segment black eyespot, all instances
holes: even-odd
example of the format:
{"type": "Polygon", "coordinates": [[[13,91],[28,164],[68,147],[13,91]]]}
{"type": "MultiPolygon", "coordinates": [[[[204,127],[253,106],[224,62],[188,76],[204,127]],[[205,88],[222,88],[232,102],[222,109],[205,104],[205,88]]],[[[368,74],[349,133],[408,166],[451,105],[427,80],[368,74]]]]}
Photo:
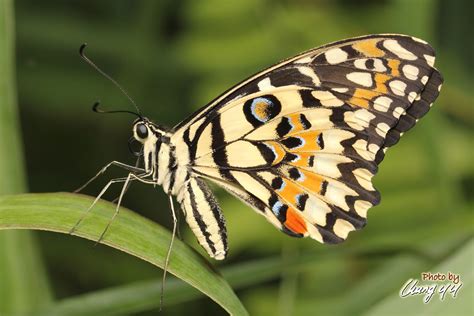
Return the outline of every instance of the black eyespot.
{"type": "Polygon", "coordinates": [[[136,126],[136,130],[137,136],[143,139],[147,138],[148,134],[148,129],[145,124],[139,124],[136,126]]]}

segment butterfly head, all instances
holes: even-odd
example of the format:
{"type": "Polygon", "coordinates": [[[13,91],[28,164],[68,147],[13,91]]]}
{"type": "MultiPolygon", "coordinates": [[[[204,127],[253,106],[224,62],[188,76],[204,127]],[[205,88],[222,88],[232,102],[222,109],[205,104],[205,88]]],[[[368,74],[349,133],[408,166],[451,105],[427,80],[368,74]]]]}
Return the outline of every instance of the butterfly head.
{"type": "Polygon", "coordinates": [[[170,139],[169,134],[165,128],[154,123],[144,117],[140,117],[134,121],[132,129],[133,136],[132,140],[138,141],[142,145],[142,149],[140,150],[140,154],[143,154],[143,160],[146,172],[155,173],[153,172],[156,168],[157,164],[156,157],[158,156],[157,153],[163,143],[168,144],[170,139]]]}
{"type": "Polygon", "coordinates": [[[151,130],[148,124],[147,125],[148,121],[146,118],[140,118],[135,121],[135,122],[133,126],[133,135],[134,139],[143,144],[145,143],[151,134],[151,130]]]}
{"type": "Polygon", "coordinates": [[[154,142],[159,141],[163,141],[163,137],[167,137],[167,133],[165,128],[154,123],[144,117],[140,117],[134,121],[132,130],[133,132],[133,138],[137,141],[144,145],[152,140],[154,142]]]}

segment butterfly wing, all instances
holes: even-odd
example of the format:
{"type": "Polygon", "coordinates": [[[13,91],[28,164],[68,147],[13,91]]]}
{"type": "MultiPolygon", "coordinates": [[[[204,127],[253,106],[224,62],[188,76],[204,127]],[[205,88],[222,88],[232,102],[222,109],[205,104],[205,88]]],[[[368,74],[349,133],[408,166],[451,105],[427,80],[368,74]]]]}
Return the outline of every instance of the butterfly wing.
{"type": "Polygon", "coordinates": [[[434,67],[434,51],[426,42],[409,36],[388,34],[368,36],[345,40],[314,49],[284,61],[253,76],[231,89],[175,128],[174,138],[185,142],[189,153],[187,163],[194,174],[214,181],[250,205],[281,230],[290,235],[299,237],[308,236],[325,243],[336,243],[345,240],[349,232],[365,226],[367,210],[380,202],[380,196],[371,181],[386,151],[427,112],[438,95],[442,82],[440,73],[434,67]]]}

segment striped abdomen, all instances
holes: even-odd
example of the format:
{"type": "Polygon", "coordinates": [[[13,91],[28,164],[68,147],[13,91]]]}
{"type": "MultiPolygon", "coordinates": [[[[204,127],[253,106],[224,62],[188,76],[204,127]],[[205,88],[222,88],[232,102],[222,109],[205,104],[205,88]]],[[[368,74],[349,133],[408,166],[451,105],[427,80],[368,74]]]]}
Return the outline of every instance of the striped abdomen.
{"type": "Polygon", "coordinates": [[[200,244],[213,259],[221,260],[225,258],[228,250],[227,239],[227,235],[225,221],[220,208],[214,196],[205,182],[201,178],[191,177],[186,182],[183,188],[182,200],[180,201],[182,210],[185,214],[185,218],[200,244]]]}

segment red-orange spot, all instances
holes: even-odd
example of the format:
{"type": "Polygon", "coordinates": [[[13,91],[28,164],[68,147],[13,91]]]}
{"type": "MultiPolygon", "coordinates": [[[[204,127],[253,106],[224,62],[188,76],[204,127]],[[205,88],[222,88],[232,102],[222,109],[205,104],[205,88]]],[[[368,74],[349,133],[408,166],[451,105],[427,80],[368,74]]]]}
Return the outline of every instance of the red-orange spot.
{"type": "Polygon", "coordinates": [[[293,208],[289,207],[286,213],[286,217],[285,226],[292,231],[296,233],[305,235],[307,232],[306,224],[304,220],[301,217],[293,208]]]}

